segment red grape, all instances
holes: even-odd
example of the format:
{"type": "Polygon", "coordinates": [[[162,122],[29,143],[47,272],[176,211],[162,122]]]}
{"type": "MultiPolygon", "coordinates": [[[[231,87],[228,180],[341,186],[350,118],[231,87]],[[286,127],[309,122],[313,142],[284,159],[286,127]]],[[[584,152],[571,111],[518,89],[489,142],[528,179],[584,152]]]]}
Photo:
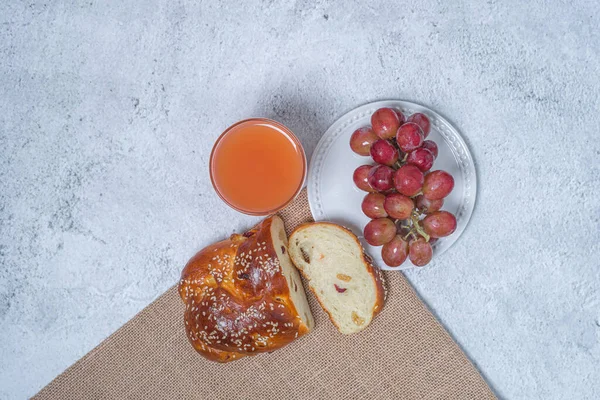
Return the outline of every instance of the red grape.
{"type": "Polygon", "coordinates": [[[384,192],[393,188],[393,180],[394,170],[388,166],[382,165],[377,165],[370,170],[368,177],[368,182],[372,188],[377,191],[384,192]]]}
{"type": "Polygon", "coordinates": [[[393,221],[388,218],[380,218],[371,220],[365,227],[364,230],[364,237],[366,241],[370,244],[374,246],[380,246],[391,241],[395,237],[396,233],[396,227],[393,221]]]}
{"type": "Polygon", "coordinates": [[[406,259],[408,255],[408,244],[400,235],[396,235],[391,241],[383,245],[381,253],[383,261],[385,262],[385,264],[391,267],[396,267],[401,265],[406,259]]]}
{"type": "Polygon", "coordinates": [[[422,145],[422,147],[429,150],[433,154],[434,158],[437,158],[438,154],[438,147],[436,143],[434,141],[430,140],[425,140],[422,145]]]}
{"type": "Polygon", "coordinates": [[[423,133],[421,128],[417,124],[409,122],[402,125],[398,130],[396,134],[396,140],[398,145],[401,150],[405,152],[409,152],[421,146],[423,142],[423,133]]]}
{"type": "Polygon", "coordinates": [[[386,195],[379,193],[370,193],[365,196],[361,205],[363,213],[368,217],[373,219],[387,217],[388,215],[384,207],[384,202],[386,199],[386,195]]]}
{"type": "Polygon", "coordinates": [[[415,166],[410,164],[406,164],[399,168],[394,175],[394,185],[398,192],[406,196],[414,196],[420,191],[424,181],[424,176],[420,169],[415,166]]]}
{"type": "Polygon", "coordinates": [[[385,196],[385,200],[383,205],[385,210],[390,217],[401,220],[408,219],[411,215],[414,208],[414,204],[413,200],[399,193],[392,193],[385,196]]]}
{"type": "Polygon", "coordinates": [[[418,148],[409,153],[406,162],[410,164],[417,166],[421,171],[425,172],[429,170],[433,166],[434,158],[433,154],[429,150],[422,148],[418,148]]]}
{"type": "Polygon", "coordinates": [[[374,142],[370,150],[371,158],[377,163],[386,165],[391,166],[395,164],[398,159],[399,155],[398,151],[388,140],[380,139],[374,142]]]}
{"type": "Polygon", "coordinates": [[[425,114],[419,113],[415,113],[408,118],[408,122],[411,122],[415,123],[420,126],[423,132],[423,135],[425,139],[429,134],[430,132],[430,123],[429,119],[425,114]]]}
{"type": "Polygon", "coordinates": [[[416,204],[417,208],[426,214],[429,214],[440,210],[444,203],[443,199],[434,200],[426,199],[423,195],[419,195],[416,199],[416,204]]]}
{"type": "Polygon", "coordinates": [[[350,146],[353,151],[357,154],[363,156],[368,156],[371,147],[373,143],[380,138],[374,133],[370,127],[364,127],[356,130],[352,135],[350,141],[350,146]]]}
{"type": "Polygon", "coordinates": [[[454,186],[454,180],[452,176],[448,173],[442,170],[438,170],[430,173],[426,175],[424,180],[423,187],[423,195],[427,198],[431,200],[435,200],[442,199],[448,195],[452,190],[454,186]]]}
{"type": "Polygon", "coordinates": [[[405,116],[400,110],[396,109],[393,111],[395,111],[399,119],[400,125],[404,124],[406,122],[406,118],[405,116]]]}
{"type": "Polygon", "coordinates": [[[371,117],[371,122],[373,131],[382,139],[388,139],[393,138],[401,124],[398,116],[395,110],[388,108],[382,108],[375,111],[371,117]]]}
{"type": "Polygon", "coordinates": [[[432,259],[433,251],[431,244],[427,242],[424,238],[419,238],[410,241],[409,246],[409,257],[411,262],[416,266],[423,266],[429,263],[432,259]]]}
{"type": "Polygon", "coordinates": [[[455,216],[449,212],[445,211],[437,211],[425,217],[422,222],[422,226],[426,233],[435,238],[443,237],[447,236],[451,234],[455,231],[457,224],[455,216]]]}
{"type": "Polygon", "coordinates": [[[369,173],[373,166],[369,165],[362,165],[355,170],[353,174],[353,180],[356,186],[361,190],[369,192],[375,192],[376,190],[371,187],[368,181],[368,177],[369,173]]]}

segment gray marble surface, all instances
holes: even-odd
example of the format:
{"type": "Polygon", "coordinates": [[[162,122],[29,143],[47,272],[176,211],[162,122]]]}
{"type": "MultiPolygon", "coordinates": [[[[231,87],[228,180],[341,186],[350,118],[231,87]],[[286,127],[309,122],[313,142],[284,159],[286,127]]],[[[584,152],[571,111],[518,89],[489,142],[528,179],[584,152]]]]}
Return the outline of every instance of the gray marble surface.
{"type": "Polygon", "coordinates": [[[197,249],[256,221],[228,209],[212,191],[206,166],[213,140],[231,123],[250,116],[267,116],[285,123],[300,136],[309,157],[323,132],[338,116],[360,104],[378,99],[399,98],[426,104],[450,119],[463,133],[477,162],[479,185],[478,199],[471,223],[457,244],[429,267],[406,273],[416,289],[476,364],[500,397],[515,399],[600,399],[600,137],[600,7],[597,1],[422,1],[409,3],[300,1],[218,2],[131,0],[120,2],[38,2],[4,1],[0,3],[0,399],[29,397],[175,283],[183,265],[197,249]]]}

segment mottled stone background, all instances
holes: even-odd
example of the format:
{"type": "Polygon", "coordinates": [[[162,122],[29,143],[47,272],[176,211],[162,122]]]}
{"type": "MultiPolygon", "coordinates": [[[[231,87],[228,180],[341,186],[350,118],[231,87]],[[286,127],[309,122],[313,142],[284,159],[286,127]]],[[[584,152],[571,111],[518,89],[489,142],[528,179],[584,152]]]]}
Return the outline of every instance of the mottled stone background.
{"type": "Polygon", "coordinates": [[[596,1],[416,1],[409,3],[378,1],[259,1],[253,2],[141,1],[88,2],[0,2],[0,399],[29,397],[143,308],[175,282],[185,261],[198,249],[256,221],[228,209],[212,191],[206,166],[213,140],[231,123],[250,116],[268,116],[287,124],[300,136],[309,157],[323,132],[340,114],[371,100],[394,98],[405,99],[431,106],[452,121],[463,133],[477,162],[479,182],[478,200],[471,224],[456,245],[427,268],[406,273],[416,289],[484,374],[500,397],[515,399],[600,399],[600,99],[600,4],[596,1]]]}

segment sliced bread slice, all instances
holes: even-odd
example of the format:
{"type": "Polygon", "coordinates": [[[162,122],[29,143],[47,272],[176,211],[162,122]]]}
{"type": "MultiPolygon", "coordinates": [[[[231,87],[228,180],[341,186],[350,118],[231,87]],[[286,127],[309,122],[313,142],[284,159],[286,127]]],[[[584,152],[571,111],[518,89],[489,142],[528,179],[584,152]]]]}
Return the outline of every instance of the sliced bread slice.
{"type": "Polygon", "coordinates": [[[365,329],[370,323],[375,315],[381,311],[386,295],[381,271],[373,266],[371,258],[365,253],[357,237],[349,230],[341,226],[326,222],[304,224],[295,229],[289,239],[289,253],[293,262],[307,280],[310,288],[339,331],[344,334],[351,334],[365,329]]]}

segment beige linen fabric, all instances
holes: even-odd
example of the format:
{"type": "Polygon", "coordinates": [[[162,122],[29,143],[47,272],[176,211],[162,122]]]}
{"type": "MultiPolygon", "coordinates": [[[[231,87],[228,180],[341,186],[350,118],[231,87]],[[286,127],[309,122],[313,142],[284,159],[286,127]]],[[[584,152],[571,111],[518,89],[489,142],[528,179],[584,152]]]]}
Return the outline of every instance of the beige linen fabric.
{"type": "MultiPolygon", "coordinates": [[[[364,332],[349,336],[339,334],[311,294],[310,303],[317,326],[312,333],[278,351],[224,364],[209,362],[195,352],[186,338],[183,321],[183,305],[174,286],[39,392],[33,399],[311,399],[496,399],[479,373],[418,297],[402,273],[389,271],[386,275],[389,294],[383,311],[364,332]]],[[[281,212],[289,232],[294,226],[311,219],[305,189],[294,202],[281,212]]]]}

